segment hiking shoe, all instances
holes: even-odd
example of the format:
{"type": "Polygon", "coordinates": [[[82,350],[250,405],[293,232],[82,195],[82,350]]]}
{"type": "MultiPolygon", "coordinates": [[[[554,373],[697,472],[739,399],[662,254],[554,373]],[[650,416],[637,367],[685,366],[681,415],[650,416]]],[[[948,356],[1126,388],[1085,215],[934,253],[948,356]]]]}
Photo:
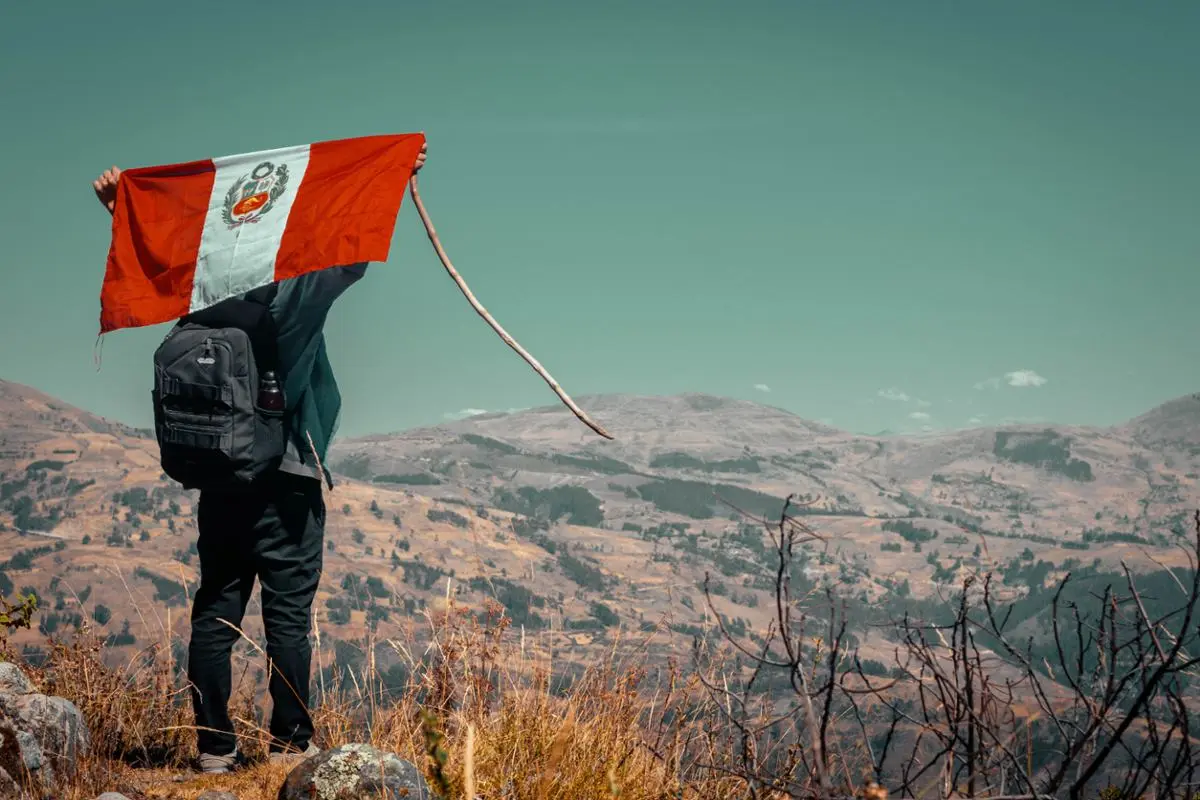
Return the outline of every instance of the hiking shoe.
{"type": "Polygon", "coordinates": [[[299,763],[308,759],[320,753],[320,749],[311,743],[303,752],[298,752],[294,750],[269,753],[269,762],[274,765],[277,764],[288,764],[299,763]]]}
{"type": "Polygon", "coordinates": [[[239,763],[239,754],[236,749],[232,754],[224,755],[200,754],[198,761],[200,771],[205,774],[224,774],[236,769],[239,763]]]}

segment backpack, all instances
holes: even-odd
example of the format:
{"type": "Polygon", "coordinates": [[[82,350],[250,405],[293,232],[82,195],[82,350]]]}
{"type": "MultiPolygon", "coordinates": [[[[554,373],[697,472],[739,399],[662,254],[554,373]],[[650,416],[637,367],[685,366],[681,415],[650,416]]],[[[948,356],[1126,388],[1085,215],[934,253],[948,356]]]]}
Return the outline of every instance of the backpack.
{"type": "Polygon", "coordinates": [[[278,290],[275,283],[242,296],[232,298],[182,318],[155,351],[153,400],[155,427],[163,472],[187,489],[238,491],[252,488],[278,468],[286,448],[287,437],[284,413],[258,407],[259,377],[267,371],[275,371],[281,388],[285,379],[279,372],[277,330],[268,306],[278,290]]]}

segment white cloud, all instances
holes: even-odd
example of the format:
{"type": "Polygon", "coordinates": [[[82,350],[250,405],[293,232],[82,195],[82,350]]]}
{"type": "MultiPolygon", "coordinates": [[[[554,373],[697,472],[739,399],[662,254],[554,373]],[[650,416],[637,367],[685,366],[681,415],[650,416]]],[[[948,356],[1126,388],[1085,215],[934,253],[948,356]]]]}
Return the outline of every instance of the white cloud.
{"type": "Polygon", "coordinates": [[[995,390],[1000,388],[1002,381],[1009,386],[1019,388],[1035,388],[1046,384],[1049,380],[1032,370],[1021,369],[1005,373],[1004,377],[990,377],[973,385],[976,390],[990,389],[995,390]]]}
{"type": "Polygon", "coordinates": [[[925,412],[919,411],[914,411],[909,414],[909,418],[916,420],[929,420],[931,417],[931,415],[925,412]]]}
{"type": "Polygon", "coordinates": [[[982,424],[983,421],[981,417],[977,416],[973,416],[967,420],[968,424],[977,425],[982,424]]]}
{"type": "Polygon", "coordinates": [[[770,386],[764,383],[756,383],[753,387],[756,391],[767,393],[771,392],[770,386]]]}
{"type": "Polygon", "coordinates": [[[470,408],[466,408],[455,412],[448,412],[442,415],[444,418],[450,420],[460,420],[479,415],[488,413],[486,409],[470,408]]]}
{"type": "Polygon", "coordinates": [[[1021,388],[1030,387],[1039,387],[1047,383],[1047,379],[1032,370],[1023,369],[1006,373],[1005,378],[1009,386],[1021,388]]]}
{"type": "Polygon", "coordinates": [[[920,408],[927,408],[931,406],[931,402],[926,400],[920,399],[915,400],[917,406],[920,408]]]}
{"type": "Polygon", "coordinates": [[[907,402],[911,399],[908,394],[894,387],[885,389],[877,390],[877,396],[886,400],[900,402],[907,402]]]}

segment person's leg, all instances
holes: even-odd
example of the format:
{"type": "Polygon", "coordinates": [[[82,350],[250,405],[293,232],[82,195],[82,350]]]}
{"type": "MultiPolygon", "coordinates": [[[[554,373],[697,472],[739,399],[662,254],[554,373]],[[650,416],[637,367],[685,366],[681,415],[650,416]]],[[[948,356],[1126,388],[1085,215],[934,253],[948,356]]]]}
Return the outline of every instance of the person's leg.
{"type": "Polygon", "coordinates": [[[254,583],[252,533],[265,505],[261,498],[217,495],[202,492],[198,510],[200,584],[193,601],[188,662],[188,672],[198,733],[198,748],[202,756],[228,756],[236,751],[236,741],[228,711],[228,703],[231,691],[231,651],[239,634],[230,625],[240,626],[254,583]]]}
{"type": "Polygon", "coordinates": [[[273,706],[270,724],[271,751],[292,750],[304,751],[309,746],[314,727],[309,710],[311,655],[309,636],[312,605],[321,575],[323,551],[325,509],[319,480],[280,473],[272,504],[255,536],[256,565],[261,587],[262,608],[268,655],[272,664],[269,686],[273,706]]]}

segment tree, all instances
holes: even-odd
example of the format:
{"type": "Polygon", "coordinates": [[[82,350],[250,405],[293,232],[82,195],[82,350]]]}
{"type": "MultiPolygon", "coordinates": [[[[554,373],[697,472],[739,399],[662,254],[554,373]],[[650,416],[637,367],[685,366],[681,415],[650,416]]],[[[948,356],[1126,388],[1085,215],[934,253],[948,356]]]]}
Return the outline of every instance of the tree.
{"type": "Polygon", "coordinates": [[[606,605],[596,601],[591,608],[591,614],[599,623],[605,627],[613,627],[619,625],[620,621],[619,616],[606,605]]]}
{"type": "Polygon", "coordinates": [[[107,625],[112,615],[111,609],[102,604],[97,604],[92,613],[93,619],[100,625],[107,625]]]}
{"type": "Polygon", "coordinates": [[[110,634],[106,641],[108,647],[128,646],[136,644],[136,636],[130,631],[131,625],[130,621],[127,619],[123,621],[122,630],[117,634],[110,634]]]}

